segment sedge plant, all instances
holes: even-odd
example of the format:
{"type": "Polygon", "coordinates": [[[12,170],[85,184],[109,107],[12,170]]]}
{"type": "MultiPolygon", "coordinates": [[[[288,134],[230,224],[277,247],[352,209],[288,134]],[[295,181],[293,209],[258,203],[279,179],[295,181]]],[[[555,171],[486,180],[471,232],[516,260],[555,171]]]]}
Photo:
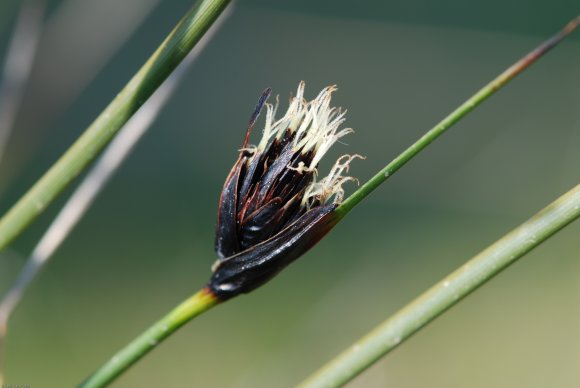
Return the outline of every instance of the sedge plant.
{"type": "MultiPolygon", "coordinates": [[[[308,102],[303,98],[304,84],[300,84],[296,96],[291,101],[287,112],[281,119],[275,120],[278,104],[272,105],[266,103],[271,91],[265,89],[251,118],[235,164],[226,179],[219,201],[216,235],[216,251],[218,258],[209,281],[201,290],[183,302],[111,358],[82,383],[81,387],[99,387],[108,384],[188,321],[213,307],[242,293],[248,293],[267,282],[314,245],[350,211],[381,184],[443,133],[564,39],[580,22],[580,18],[576,18],[561,31],[510,67],[476,93],[408,148],[345,200],[342,184],[355,178],[346,175],[350,164],[359,155],[346,155],[338,159],[327,176],[318,179],[318,163],[333,143],[352,130],[341,128],[345,113],[329,104],[334,87],[325,88],[314,100],[308,102]],[[250,134],[260,113],[266,106],[266,117],[262,140],[256,146],[249,146],[250,134]]],[[[578,216],[578,189],[574,190],[539,214],[536,222],[538,236],[531,245],[509,236],[504,241],[511,241],[516,257],[520,257],[578,216]]],[[[422,324],[415,325],[409,315],[413,311],[423,311],[431,303],[431,298],[422,298],[413,308],[402,312],[409,327],[391,342],[391,348],[457,301],[451,298],[440,298],[431,318],[427,316],[422,324]]],[[[478,256],[480,264],[464,268],[465,277],[472,280],[470,292],[512,262],[510,260],[484,275],[483,268],[488,268],[497,257],[493,255],[478,256]]],[[[372,348],[372,355],[359,362],[351,375],[313,386],[333,386],[343,383],[386,352],[372,348]]]]}

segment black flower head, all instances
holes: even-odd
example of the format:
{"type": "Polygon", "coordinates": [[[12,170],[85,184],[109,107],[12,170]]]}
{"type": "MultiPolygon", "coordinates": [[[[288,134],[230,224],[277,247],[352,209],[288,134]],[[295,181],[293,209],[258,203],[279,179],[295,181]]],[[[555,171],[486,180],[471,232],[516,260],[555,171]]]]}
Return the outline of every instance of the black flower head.
{"type": "Polygon", "coordinates": [[[357,155],[344,155],[338,159],[327,176],[317,181],[317,167],[323,156],[338,139],[353,131],[349,128],[339,129],[344,120],[345,112],[330,106],[331,96],[337,87],[331,86],[323,89],[315,99],[308,103],[303,97],[304,85],[301,81],[296,97],[292,98],[287,113],[279,120],[275,119],[278,103],[274,106],[265,103],[271,92],[268,88],[262,95],[250,121],[245,140],[237,160],[226,180],[220,197],[215,245],[218,259],[213,268],[214,273],[208,286],[215,295],[224,300],[240,294],[249,292],[268,281],[286,266],[305,252],[323,237],[341,218],[334,211],[344,196],[343,183],[354,178],[341,175],[349,169],[349,164],[357,155]],[[266,120],[262,138],[258,146],[248,146],[250,134],[257,118],[265,104],[267,111],[266,120]]]}

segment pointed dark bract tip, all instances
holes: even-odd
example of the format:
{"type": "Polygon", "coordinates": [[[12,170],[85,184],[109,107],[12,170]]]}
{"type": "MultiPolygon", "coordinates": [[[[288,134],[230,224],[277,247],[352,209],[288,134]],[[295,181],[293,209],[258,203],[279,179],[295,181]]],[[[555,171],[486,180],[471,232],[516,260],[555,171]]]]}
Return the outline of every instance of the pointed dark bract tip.
{"type": "Polygon", "coordinates": [[[271,94],[272,88],[266,88],[262,93],[260,97],[252,115],[249,121],[246,136],[243,144],[243,148],[247,147],[251,131],[261,112],[264,105],[271,94]]]}
{"type": "Polygon", "coordinates": [[[249,123],[251,127],[252,126],[254,125],[263,107],[267,100],[270,96],[272,91],[272,89],[268,87],[262,93],[259,99],[249,123]]]}
{"type": "Polygon", "coordinates": [[[337,223],[340,218],[335,216],[336,205],[332,204],[315,208],[307,212],[286,228],[271,238],[251,248],[219,262],[207,287],[221,300],[226,300],[243,293],[247,293],[264,284],[317,243],[337,223]]]}

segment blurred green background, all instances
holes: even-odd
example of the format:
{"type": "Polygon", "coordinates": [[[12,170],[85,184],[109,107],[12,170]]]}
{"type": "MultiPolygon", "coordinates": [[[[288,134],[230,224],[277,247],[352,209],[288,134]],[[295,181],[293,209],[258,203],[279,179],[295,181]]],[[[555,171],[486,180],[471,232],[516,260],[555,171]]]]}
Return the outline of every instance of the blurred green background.
{"type": "MultiPolygon", "coordinates": [[[[366,155],[366,161],[355,161],[350,172],[364,181],[487,81],[561,27],[578,12],[577,1],[427,1],[353,2],[251,0],[237,3],[233,13],[195,63],[158,120],[34,284],[13,317],[7,347],[7,383],[46,387],[71,387],[171,307],[206,283],[214,257],[213,235],[219,191],[241,144],[247,120],[262,89],[270,85],[281,96],[282,108],[300,80],[306,80],[308,99],[328,84],[339,84],[334,104],[348,108],[347,125],[357,130],[334,149],[329,159],[348,152],[366,155]]],[[[115,385],[121,387],[287,387],[295,384],[429,286],[578,182],[580,162],[580,39],[578,33],[442,137],[359,206],[325,240],[277,278],[251,295],[239,297],[192,322],[127,373],[115,385]]],[[[577,387],[580,383],[580,223],[564,230],[415,336],[352,383],[351,387],[577,387]]],[[[32,74],[0,172],[0,212],[4,211],[44,172],[116,94],[190,6],[190,1],[129,0],[125,1],[50,0],[47,21],[32,74]]],[[[34,245],[64,202],[59,200],[0,257],[0,293],[9,287],[34,245]]],[[[0,7],[0,53],[5,53],[20,1],[2,0],[0,7]]]]}

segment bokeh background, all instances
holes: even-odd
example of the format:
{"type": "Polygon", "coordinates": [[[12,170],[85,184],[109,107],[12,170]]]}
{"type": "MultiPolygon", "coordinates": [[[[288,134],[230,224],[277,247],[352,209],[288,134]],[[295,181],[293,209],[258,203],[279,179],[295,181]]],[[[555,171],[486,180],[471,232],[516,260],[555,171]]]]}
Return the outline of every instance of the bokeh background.
{"type": "MultiPolygon", "coordinates": [[[[367,160],[355,162],[350,172],[364,181],[473,92],[576,15],[577,1],[397,1],[381,2],[248,0],[240,3],[192,67],[161,116],[31,288],[11,321],[6,363],[7,383],[46,387],[72,386],[167,310],[203,285],[211,271],[217,199],[224,179],[236,157],[247,120],[262,89],[270,85],[281,97],[282,107],[301,79],[307,82],[306,96],[312,98],[327,84],[339,84],[334,102],[349,109],[347,124],[357,131],[335,147],[329,160],[345,152],[366,154],[367,160]]],[[[578,33],[451,130],[363,202],[326,239],[276,279],[250,295],[239,297],[190,323],[115,383],[120,387],[290,387],[448,273],[578,182],[580,162],[580,39],[578,33]]],[[[580,383],[580,226],[577,222],[564,230],[426,328],[353,382],[351,387],[577,387],[580,383]]],[[[49,0],[46,22],[32,74],[0,170],[0,209],[3,213],[82,132],[146,59],[192,2],[148,0],[49,0]]],[[[35,244],[62,204],[60,199],[0,257],[0,293],[8,288],[35,244]]],[[[19,0],[0,1],[0,55],[4,55],[18,10],[19,0]]]]}

